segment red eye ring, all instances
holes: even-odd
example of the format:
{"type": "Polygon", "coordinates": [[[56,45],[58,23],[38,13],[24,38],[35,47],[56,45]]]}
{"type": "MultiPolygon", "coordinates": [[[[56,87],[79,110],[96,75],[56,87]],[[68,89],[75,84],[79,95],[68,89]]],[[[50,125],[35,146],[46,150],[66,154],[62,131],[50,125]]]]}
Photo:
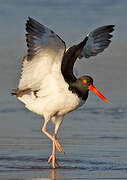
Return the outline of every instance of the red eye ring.
{"type": "Polygon", "coordinates": [[[83,80],[84,84],[87,84],[87,80],[85,79],[83,80]]]}

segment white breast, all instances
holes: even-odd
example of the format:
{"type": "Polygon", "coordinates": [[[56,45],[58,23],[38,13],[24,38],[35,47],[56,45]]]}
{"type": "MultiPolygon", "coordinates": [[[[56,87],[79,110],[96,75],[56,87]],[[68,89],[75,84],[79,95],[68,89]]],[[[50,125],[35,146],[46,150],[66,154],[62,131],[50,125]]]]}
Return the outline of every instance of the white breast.
{"type": "MultiPolygon", "coordinates": [[[[20,97],[18,98],[22,101],[25,101],[26,107],[30,110],[44,117],[46,116],[50,116],[51,117],[55,114],[57,113],[59,115],[64,115],[69,112],[72,111],[85,103],[74,93],[68,90],[68,86],[67,82],[63,87],[63,83],[61,87],[59,82],[59,88],[56,88],[58,86],[52,86],[56,89],[52,89],[50,84],[48,91],[45,91],[45,89],[39,91],[37,95],[40,97],[36,98],[33,94],[28,95],[24,95],[21,99],[20,97]]],[[[58,82],[53,81],[53,79],[52,78],[52,82],[56,83],[58,82]]]]}

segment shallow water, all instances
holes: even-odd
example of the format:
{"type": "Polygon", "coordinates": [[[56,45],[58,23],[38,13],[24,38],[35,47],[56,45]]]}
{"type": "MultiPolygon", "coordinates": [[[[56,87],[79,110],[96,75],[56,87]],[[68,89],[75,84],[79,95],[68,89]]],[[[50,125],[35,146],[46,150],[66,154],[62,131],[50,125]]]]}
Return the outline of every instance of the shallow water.
{"type": "MultiPolygon", "coordinates": [[[[69,1],[63,0],[60,2],[56,0],[52,2],[41,0],[33,1],[29,0],[25,1],[8,1],[1,1],[0,12],[0,77],[0,91],[1,95],[0,100],[0,180],[11,178],[15,180],[45,180],[50,179],[54,180],[75,179],[111,179],[127,179],[127,98],[126,93],[127,85],[126,81],[127,75],[126,51],[127,43],[127,38],[126,34],[127,26],[126,22],[127,12],[127,1],[115,1],[95,0],[94,2],[91,0],[69,1]],[[52,146],[50,141],[45,135],[41,133],[41,128],[43,124],[42,118],[25,109],[23,104],[10,95],[11,89],[16,88],[18,83],[18,79],[20,74],[21,60],[23,55],[26,51],[26,47],[24,35],[24,24],[28,16],[32,17],[51,28],[66,41],[67,46],[80,42],[88,32],[96,27],[106,24],[115,24],[116,26],[111,46],[101,54],[88,61],[82,60],[76,63],[77,72],[79,76],[83,74],[88,74],[94,78],[95,86],[109,99],[110,103],[106,104],[99,100],[96,96],[91,93],[85,106],[67,115],[64,119],[59,131],[58,138],[63,147],[65,154],[64,155],[57,152],[57,157],[60,167],[52,171],[51,165],[47,163],[48,158],[50,155],[52,146]]],[[[53,126],[49,122],[48,130],[53,134],[53,126]]]]}
{"type": "MultiPolygon", "coordinates": [[[[32,178],[69,179],[125,179],[127,175],[127,130],[126,132],[127,126],[126,120],[127,114],[127,105],[120,107],[107,108],[105,109],[99,107],[95,108],[91,106],[86,105],[85,109],[80,109],[67,115],[60,128],[58,138],[63,146],[65,152],[65,156],[57,152],[57,159],[61,167],[54,170],[52,170],[50,165],[46,162],[51,152],[51,142],[40,131],[42,123],[40,117],[33,114],[23,108],[14,107],[1,110],[0,113],[4,118],[4,122],[0,128],[0,176],[3,178],[14,178],[18,179],[23,178],[27,179],[32,178]],[[6,128],[4,128],[4,123],[6,124],[6,128]]],[[[52,124],[49,124],[49,131],[53,132],[52,124]]]]}

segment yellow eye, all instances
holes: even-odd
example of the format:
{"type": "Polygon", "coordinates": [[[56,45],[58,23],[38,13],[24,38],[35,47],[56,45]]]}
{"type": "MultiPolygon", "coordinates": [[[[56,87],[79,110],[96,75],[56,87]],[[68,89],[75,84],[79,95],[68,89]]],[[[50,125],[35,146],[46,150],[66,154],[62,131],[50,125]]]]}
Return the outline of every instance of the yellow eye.
{"type": "Polygon", "coordinates": [[[84,84],[87,84],[87,80],[85,80],[87,79],[83,80],[84,84]]]}

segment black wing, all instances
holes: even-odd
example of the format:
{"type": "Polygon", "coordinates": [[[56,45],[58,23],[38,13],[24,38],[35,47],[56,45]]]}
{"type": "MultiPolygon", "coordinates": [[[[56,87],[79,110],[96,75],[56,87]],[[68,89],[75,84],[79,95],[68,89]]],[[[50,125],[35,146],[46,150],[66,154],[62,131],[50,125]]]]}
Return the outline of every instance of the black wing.
{"type": "Polygon", "coordinates": [[[99,53],[103,52],[105,48],[107,48],[111,42],[112,35],[111,34],[114,30],[114,25],[107,25],[98,28],[88,34],[82,42],[77,45],[75,45],[69,48],[64,55],[62,63],[62,68],[61,66],[62,73],[67,83],[72,82],[73,82],[77,79],[76,78],[73,73],[73,67],[75,62],[78,57],[81,58],[83,57],[88,58],[91,56],[95,56],[99,53]]]}

